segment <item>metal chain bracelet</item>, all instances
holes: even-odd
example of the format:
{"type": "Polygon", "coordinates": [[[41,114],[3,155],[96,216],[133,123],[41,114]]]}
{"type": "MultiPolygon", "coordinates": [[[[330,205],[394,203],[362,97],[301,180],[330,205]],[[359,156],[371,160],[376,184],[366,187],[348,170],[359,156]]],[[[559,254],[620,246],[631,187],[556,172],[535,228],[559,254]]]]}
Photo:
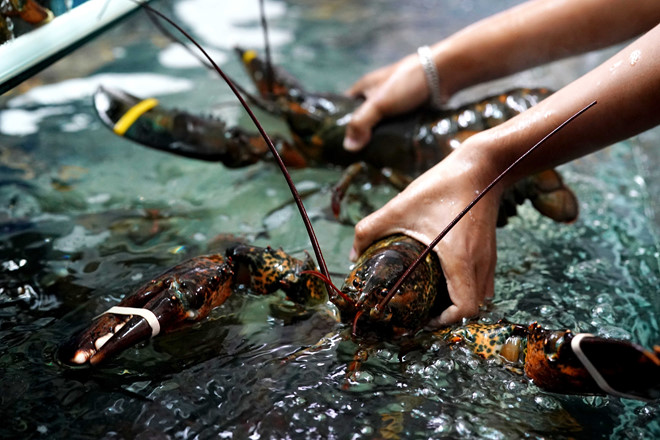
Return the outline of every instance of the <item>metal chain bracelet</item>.
{"type": "Polygon", "coordinates": [[[425,74],[430,93],[430,101],[432,106],[438,109],[442,107],[444,102],[442,96],[440,88],[440,80],[438,72],[432,57],[430,46],[422,46],[418,48],[417,53],[421,64],[425,74]]]}

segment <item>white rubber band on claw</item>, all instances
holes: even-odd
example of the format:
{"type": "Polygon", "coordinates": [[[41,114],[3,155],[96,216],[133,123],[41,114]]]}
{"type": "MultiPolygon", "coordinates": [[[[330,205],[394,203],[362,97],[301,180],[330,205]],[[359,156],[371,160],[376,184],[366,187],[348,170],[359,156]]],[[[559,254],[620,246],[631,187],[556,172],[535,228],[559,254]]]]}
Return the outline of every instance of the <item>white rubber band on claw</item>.
{"type": "Polygon", "coordinates": [[[580,346],[581,341],[586,337],[594,337],[594,334],[584,333],[580,333],[575,335],[571,341],[571,348],[577,357],[597,384],[605,393],[616,396],[626,398],[635,399],[639,400],[640,397],[620,392],[612,388],[605,379],[587,357],[582,350],[580,346]]]}
{"type": "Polygon", "coordinates": [[[106,314],[114,314],[132,316],[139,316],[143,318],[152,329],[152,337],[154,337],[160,333],[160,325],[158,320],[155,314],[151,311],[147,309],[142,308],[138,308],[118,306],[114,306],[98,316],[106,314]]]}

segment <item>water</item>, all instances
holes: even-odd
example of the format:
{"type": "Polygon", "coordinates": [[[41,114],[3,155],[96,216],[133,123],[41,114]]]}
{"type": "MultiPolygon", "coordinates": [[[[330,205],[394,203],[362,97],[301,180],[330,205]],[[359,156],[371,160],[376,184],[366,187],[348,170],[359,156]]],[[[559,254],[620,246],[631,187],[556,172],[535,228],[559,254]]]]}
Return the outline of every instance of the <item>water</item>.
{"type": "MultiPolygon", "coordinates": [[[[208,251],[218,234],[234,234],[257,244],[278,246],[297,254],[310,249],[279,173],[268,164],[240,170],[178,158],[139,147],[112,135],[95,117],[89,96],[98,83],[116,84],[142,95],[157,95],[164,103],[247,123],[223,84],[205,70],[186,60],[139,13],[40,75],[36,81],[0,98],[0,349],[2,436],[32,438],[456,438],[651,438],[660,436],[659,406],[614,398],[552,395],[539,390],[526,379],[460,351],[438,346],[407,353],[399,360],[399,347],[385,342],[378,345],[353,382],[346,382],[346,372],[357,346],[337,337],[322,350],[283,364],[281,358],[314,343],[334,329],[322,309],[312,312],[310,319],[287,325],[269,311],[281,298],[233,298],[205,323],[127,351],[116,361],[96,371],[63,368],[53,360],[57,345],[151,276],[187,257],[208,251]]],[[[485,322],[503,318],[522,323],[537,321],[550,328],[571,328],[634,341],[650,347],[660,341],[658,207],[660,133],[657,129],[561,168],[581,202],[581,219],[574,225],[558,226],[540,217],[528,206],[498,234],[499,255],[495,300],[482,315],[485,322]]],[[[341,91],[366,72],[496,11],[492,2],[481,1],[345,2],[322,3],[294,1],[268,3],[276,58],[313,89],[341,91]]],[[[194,28],[231,74],[240,78],[241,69],[228,47],[235,43],[258,47],[262,43],[255,11],[228,5],[212,15],[208,5],[193,0],[157,4],[194,28]],[[210,19],[221,31],[206,35],[210,19]]],[[[328,214],[328,186],[338,178],[339,170],[298,170],[292,175],[302,188],[332,272],[346,274],[353,227],[334,222],[328,214]]],[[[533,70],[464,94],[459,100],[516,85],[560,86],[608,57],[608,50],[533,70]]],[[[363,196],[380,204],[393,193],[382,188],[362,188],[363,196]]],[[[497,10],[518,2],[498,2],[497,10]]],[[[282,128],[270,120],[273,131],[282,128]]]]}

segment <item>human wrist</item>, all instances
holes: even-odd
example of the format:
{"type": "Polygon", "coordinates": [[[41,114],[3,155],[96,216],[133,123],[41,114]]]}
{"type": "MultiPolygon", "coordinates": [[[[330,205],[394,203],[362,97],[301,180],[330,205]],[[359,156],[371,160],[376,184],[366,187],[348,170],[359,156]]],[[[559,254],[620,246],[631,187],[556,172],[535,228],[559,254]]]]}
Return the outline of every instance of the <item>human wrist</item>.
{"type": "Polygon", "coordinates": [[[459,63],[463,63],[462,59],[457,47],[451,37],[441,41],[430,46],[433,61],[440,80],[440,93],[445,103],[447,103],[451,97],[463,89],[473,84],[465,82],[462,71],[467,66],[458,67],[459,63]]]}
{"type": "Polygon", "coordinates": [[[455,151],[457,161],[466,164],[466,168],[483,178],[483,180],[490,181],[496,177],[501,171],[499,161],[493,150],[489,137],[480,132],[472,136],[461,144],[455,151]]]}
{"type": "Polygon", "coordinates": [[[414,55],[424,75],[429,101],[435,107],[440,108],[445,107],[447,103],[455,91],[452,87],[454,80],[452,77],[452,71],[444,60],[445,56],[443,46],[440,42],[433,45],[420,46],[414,55]],[[428,58],[429,66],[425,65],[424,58],[428,58]],[[426,57],[423,53],[426,52],[426,57]]]}

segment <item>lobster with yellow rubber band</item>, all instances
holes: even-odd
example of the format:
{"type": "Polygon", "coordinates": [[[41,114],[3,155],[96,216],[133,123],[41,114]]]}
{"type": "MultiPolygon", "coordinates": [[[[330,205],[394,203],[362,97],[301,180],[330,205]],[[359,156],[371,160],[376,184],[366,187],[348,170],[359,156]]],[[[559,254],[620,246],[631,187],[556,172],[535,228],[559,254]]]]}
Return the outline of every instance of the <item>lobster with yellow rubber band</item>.
{"type": "MultiPolygon", "coordinates": [[[[346,151],[343,147],[345,125],[350,115],[363,101],[337,94],[308,92],[292,75],[275,65],[270,76],[265,62],[254,51],[237,50],[260,96],[248,98],[287,122],[292,140],[277,135],[273,140],[286,166],[296,168],[334,165],[344,167],[345,171],[333,190],[332,209],[338,216],[344,196],[354,181],[362,176],[374,182],[385,180],[399,190],[403,189],[416,177],[440,161],[472,134],[492,127],[524,111],[551,93],[546,89],[516,89],[456,108],[440,110],[425,108],[394,118],[387,119],[375,127],[371,141],[364,149],[356,153],[346,151]]],[[[260,134],[237,127],[228,127],[222,119],[198,116],[159,105],[151,97],[144,100],[117,89],[101,86],[94,96],[95,108],[102,121],[117,134],[146,146],[178,155],[209,161],[218,161],[229,167],[243,167],[260,161],[273,160],[260,134]]],[[[540,213],[558,222],[573,222],[578,216],[578,201],[556,171],[548,170],[522,180],[507,190],[503,196],[498,223],[504,225],[508,217],[515,214],[517,205],[529,200],[540,213]]]]}

